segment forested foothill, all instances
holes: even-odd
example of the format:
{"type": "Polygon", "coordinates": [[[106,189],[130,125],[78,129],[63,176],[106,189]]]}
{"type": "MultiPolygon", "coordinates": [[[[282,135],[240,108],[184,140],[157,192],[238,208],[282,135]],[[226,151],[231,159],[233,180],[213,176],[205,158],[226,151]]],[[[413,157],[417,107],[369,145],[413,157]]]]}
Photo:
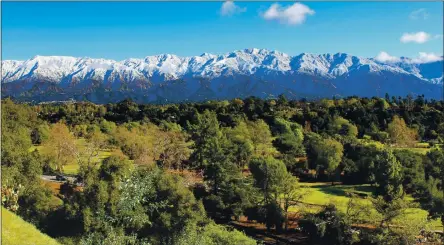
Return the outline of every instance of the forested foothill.
{"type": "Polygon", "coordinates": [[[116,104],[98,105],[86,102],[33,104],[17,103],[10,99],[2,99],[1,136],[2,206],[51,237],[61,244],[169,244],[173,245],[198,244],[351,244],[370,245],[389,244],[442,244],[444,217],[444,102],[409,96],[403,98],[386,95],[385,98],[360,98],[356,97],[290,101],[283,96],[273,99],[250,98],[219,101],[159,105],[139,104],[126,100],[116,104]]]}

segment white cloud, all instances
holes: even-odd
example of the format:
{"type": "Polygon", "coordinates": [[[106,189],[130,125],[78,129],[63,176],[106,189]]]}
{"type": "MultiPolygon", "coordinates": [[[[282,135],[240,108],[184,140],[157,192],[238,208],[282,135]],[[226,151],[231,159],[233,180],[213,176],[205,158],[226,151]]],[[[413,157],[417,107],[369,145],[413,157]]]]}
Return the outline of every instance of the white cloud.
{"type": "Polygon", "coordinates": [[[410,13],[409,18],[413,20],[423,19],[427,19],[429,15],[425,8],[420,8],[422,9],[418,9],[410,13]]]}
{"type": "Polygon", "coordinates": [[[271,5],[269,9],[265,11],[262,15],[263,18],[267,20],[276,20],[282,23],[292,25],[298,25],[303,23],[308,15],[312,15],[316,12],[307,6],[303,4],[299,3],[294,3],[293,5],[286,7],[282,7],[276,3],[271,5]]]}
{"type": "Polygon", "coordinates": [[[232,15],[241,13],[246,11],[246,10],[245,6],[244,8],[240,7],[237,5],[232,1],[225,1],[222,5],[220,12],[221,15],[226,16],[232,16],[232,15]]]}
{"type": "Polygon", "coordinates": [[[434,53],[419,52],[419,57],[413,59],[413,62],[416,63],[425,63],[437,61],[442,60],[442,56],[439,55],[434,53]]]}
{"type": "MultiPolygon", "coordinates": [[[[442,55],[440,55],[433,53],[419,52],[419,56],[411,59],[403,60],[403,62],[413,63],[416,64],[427,63],[442,60],[442,55]]],[[[392,63],[401,61],[402,60],[398,57],[389,55],[386,51],[381,51],[375,58],[377,61],[385,63],[392,63]]]]}
{"type": "Polygon", "coordinates": [[[405,33],[401,36],[400,41],[404,43],[414,42],[419,43],[424,43],[430,40],[430,34],[420,31],[422,32],[412,33],[405,33]]]}
{"type": "Polygon", "coordinates": [[[396,62],[400,61],[400,58],[394,56],[390,56],[387,52],[383,51],[379,53],[375,58],[377,61],[390,63],[392,62],[396,62]]]}

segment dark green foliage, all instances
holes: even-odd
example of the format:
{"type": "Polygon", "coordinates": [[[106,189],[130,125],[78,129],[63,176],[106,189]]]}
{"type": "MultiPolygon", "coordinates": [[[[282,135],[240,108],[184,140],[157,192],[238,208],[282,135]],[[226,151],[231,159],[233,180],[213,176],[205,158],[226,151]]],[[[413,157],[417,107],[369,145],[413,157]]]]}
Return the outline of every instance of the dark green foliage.
{"type": "Polygon", "coordinates": [[[380,154],[380,150],[375,147],[371,145],[367,146],[362,145],[346,144],[344,147],[344,152],[343,167],[344,175],[342,178],[345,184],[364,184],[369,183],[373,184],[375,180],[376,169],[377,165],[375,156],[380,154]]]}
{"type": "MultiPolygon", "coordinates": [[[[405,207],[401,201],[405,191],[412,194],[433,217],[444,217],[443,153],[437,144],[444,139],[444,105],[442,101],[428,101],[423,98],[358,98],[288,101],[283,94],[275,99],[265,100],[253,97],[228,101],[215,101],[161,105],[140,105],[128,100],[115,104],[97,105],[89,103],[47,104],[33,106],[13,103],[10,99],[2,100],[2,183],[12,187],[23,186],[19,201],[18,214],[35,223],[43,230],[55,236],[70,236],[75,243],[86,244],[232,244],[255,244],[252,240],[239,233],[211,223],[207,217],[213,218],[219,222],[227,222],[245,215],[266,225],[269,230],[273,227],[280,232],[288,218],[288,207],[298,200],[298,180],[288,172],[304,177],[312,174],[319,180],[337,181],[340,173],[344,184],[373,184],[380,196],[374,204],[387,223],[405,207]],[[41,144],[47,140],[49,126],[57,122],[65,126],[77,137],[84,137],[89,143],[100,131],[110,143],[109,150],[120,149],[133,160],[151,162],[159,160],[158,152],[153,150],[153,142],[171,132],[180,132],[184,142],[192,146],[193,152],[180,159],[184,170],[202,174],[203,181],[198,188],[179,177],[150,166],[150,171],[135,169],[133,164],[123,157],[112,156],[96,166],[81,166],[78,180],[84,184],[81,192],[71,183],[62,184],[63,206],[54,209],[50,204],[52,193],[41,186],[39,175],[50,170],[51,159],[43,158],[38,151],[29,152],[33,144],[41,144]],[[387,143],[390,131],[394,136],[393,118],[399,118],[406,126],[419,134],[421,140],[432,143],[436,146],[426,157],[407,151],[392,152],[368,144],[371,139],[387,143]],[[152,135],[149,126],[155,127],[166,134],[152,135]]],[[[357,239],[345,216],[332,207],[328,207],[320,213],[305,218],[301,225],[313,239],[322,244],[352,244],[357,239]]],[[[399,242],[396,234],[388,232],[385,226],[370,236],[374,243],[399,242]],[[388,241],[390,235],[397,239],[388,241]]],[[[417,143],[410,139],[409,144],[417,143]]]]}
{"type": "Polygon", "coordinates": [[[303,219],[299,223],[300,228],[301,226],[302,231],[308,235],[312,241],[320,244],[337,245],[345,245],[352,244],[357,242],[357,231],[352,229],[352,227],[345,222],[344,215],[337,210],[335,206],[329,205],[323,209],[320,213],[314,214],[309,214],[303,219]]]}
{"type": "Polygon", "coordinates": [[[49,133],[50,129],[48,125],[49,124],[43,123],[32,129],[31,135],[31,139],[33,144],[40,144],[42,143],[49,138],[49,133]]]}
{"type": "Polygon", "coordinates": [[[429,187],[429,191],[425,197],[428,202],[426,202],[426,206],[429,210],[429,214],[433,217],[440,217],[442,223],[444,226],[444,150],[437,148],[428,153],[427,156],[428,159],[426,169],[426,174],[429,178],[429,182],[431,182],[433,186],[429,187]],[[437,189],[441,191],[433,191],[437,189]]]}
{"type": "Polygon", "coordinates": [[[273,141],[273,145],[278,151],[282,153],[281,159],[285,162],[288,170],[293,171],[298,168],[297,166],[297,157],[301,157],[305,156],[305,151],[303,143],[304,138],[303,133],[302,126],[296,123],[289,122],[283,119],[276,118],[274,122],[274,130],[277,135],[276,139],[273,141]]]}
{"type": "Polygon", "coordinates": [[[403,196],[404,194],[402,186],[403,175],[402,174],[402,166],[390,150],[385,150],[375,156],[376,168],[375,180],[377,184],[378,183],[376,191],[377,194],[383,196],[385,201],[389,202],[393,200],[397,199],[403,196]]]}
{"type": "Polygon", "coordinates": [[[336,176],[338,172],[338,167],[342,160],[343,154],[343,147],[341,143],[331,138],[322,138],[317,135],[311,134],[307,142],[307,155],[309,162],[309,167],[316,170],[318,176],[328,174],[329,178],[332,183],[337,179],[336,176]]]}
{"type": "Polygon", "coordinates": [[[393,153],[402,165],[403,179],[403,186],[405,191],[409,193],[413,193],[415,191],[415,187],[419,185],[425,181],[425,172],[424,168],[425,162],[425,158],[423,155],[406,150],[397,150],[393,153]]]}
{"type": "Polygon", "coordinates": [[[221,148],[222,140],[222,134],[219,127],[219,123],[217,119],[216,114],[207,110],[202,114],[198,114],[196,120],[197,122],[194,124],[189,124],[188,128],[195,143],[195,149],[193,153],[190,158],[193,164],[196,168],[201,169],[211,164],[224,158],[223,153],[221,148]]]}

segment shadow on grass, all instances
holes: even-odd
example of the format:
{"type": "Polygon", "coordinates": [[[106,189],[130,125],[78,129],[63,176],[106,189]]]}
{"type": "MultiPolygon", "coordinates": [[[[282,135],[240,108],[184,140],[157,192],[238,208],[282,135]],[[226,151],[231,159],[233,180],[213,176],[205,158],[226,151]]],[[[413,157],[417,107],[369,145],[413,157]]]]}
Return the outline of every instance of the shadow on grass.
{"type": "Polygon", "coordinates": [[[348,185],[350,186],[344,185],[333,185],[335,186],[327,185],[319,185],[317,186],[316,186],[320,191],[326,193],[324,194],[339,196],[350,197],[349,193],[355,194],[361,197],[367,197],[372,195],[374,191],[374,187],[367,185],[348,185]]]}

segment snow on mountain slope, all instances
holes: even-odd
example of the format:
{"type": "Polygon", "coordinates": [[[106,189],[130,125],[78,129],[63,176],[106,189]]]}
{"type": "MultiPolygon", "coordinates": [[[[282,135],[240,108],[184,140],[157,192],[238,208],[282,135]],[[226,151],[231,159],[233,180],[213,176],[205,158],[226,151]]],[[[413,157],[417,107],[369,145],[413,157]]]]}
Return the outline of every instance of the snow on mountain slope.
{"type": "Polygon", "coordinates": [[[236,51],[222,55],[216,55],[205,53],[199,56],[184,57],[168,54],[146,57],[142,59],[130,59],[119,61],[100,59],[67,57],[63,56],[38,56],[25,61],[2,60],[2,93],[7,96],[21,97],[27,100],[41,100],[75,98],[88,99],[100,103],[131,97],[144,102],[163,100],[164,101],[199,100],[213,98],[223,98],[242,97],[254,95],[264,97],[284,93],[298,97],[310,97],[340,95],[376,96],[386,92],[391,94],[404,96],[408,93],[422,93],[431,98],[440,98],[442,93],[437,89],[443,80],[443,60],[427,63],[415,63],[413,59],[403,58],[397,63],[383,63],[371,58],[363,58],[342,53],[317,55],[303,53],[294,57],[280,52],[254,48],[236,51]]]}

